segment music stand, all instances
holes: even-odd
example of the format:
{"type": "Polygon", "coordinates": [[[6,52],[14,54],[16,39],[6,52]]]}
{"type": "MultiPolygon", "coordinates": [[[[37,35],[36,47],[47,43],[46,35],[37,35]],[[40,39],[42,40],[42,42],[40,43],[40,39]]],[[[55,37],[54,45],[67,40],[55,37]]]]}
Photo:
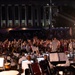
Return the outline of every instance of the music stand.
{"type": "Polygon", "coordinates": [[[58,53],[59,57],[59,61],[66,61],[67,59],[67,57],[65,53],[58,53]]]}
{"type": "Polygon", "coordinates": [[[59,60],[58,53],[50,53],[50,62],[58,62],[59,60]]]}

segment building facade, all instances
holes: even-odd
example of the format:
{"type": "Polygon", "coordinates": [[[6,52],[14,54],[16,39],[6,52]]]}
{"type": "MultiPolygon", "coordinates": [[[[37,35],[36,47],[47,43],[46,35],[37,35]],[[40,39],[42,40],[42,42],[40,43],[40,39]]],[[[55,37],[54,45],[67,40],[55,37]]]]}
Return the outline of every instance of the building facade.
{"type": "Polygon", "coordinates": [[[30,1],[26,0],[28,1],[24,0],[19,1],[21,0],[14,0],[16,1],[12,0],[14,1],[9,0],[5,1],[6,0],[0,2],[0,28],[9,28],[13,27],[11,28],[18,27],[49,27],[51,23],[52,17],[51,13],[52,15],[52,9],[50,8],[52,8],[49,0],[43,0],[45,1],[41,0],[42,1],[38,0],[34,1],[36,0],[28,0],[30,1]]]}

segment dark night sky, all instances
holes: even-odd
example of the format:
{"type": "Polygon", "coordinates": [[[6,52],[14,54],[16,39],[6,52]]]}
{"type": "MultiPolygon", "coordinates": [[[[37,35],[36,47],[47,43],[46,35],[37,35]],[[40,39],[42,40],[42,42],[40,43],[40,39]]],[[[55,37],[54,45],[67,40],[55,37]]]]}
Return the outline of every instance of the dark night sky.
{"type": "MultiPolygon", "coordinates": [[[[12,3],[12,4],[17,3],[21,4],[20,3],[26,4],[30,3],[37,4],[42,4],[49,3],[51,1],[49,0],[0,0],[0,4],[3,4],[1,3],[6,4],[4,3],[8,4],[12,3]]],[[[60,4],[58,3],[63,4],[61,3],[65,4],[63,3],[69,3],[73,1],[75,1],[75,0],[52,0],[53,4],[54,3],[60,4]]]]}

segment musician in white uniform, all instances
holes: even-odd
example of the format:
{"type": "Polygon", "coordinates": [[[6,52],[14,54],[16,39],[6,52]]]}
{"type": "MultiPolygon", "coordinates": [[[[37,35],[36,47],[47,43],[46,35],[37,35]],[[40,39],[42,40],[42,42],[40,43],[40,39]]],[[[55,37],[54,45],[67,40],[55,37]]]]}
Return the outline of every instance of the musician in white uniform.
{"type": "Polygon", "coordinates": [[[58,41],[55,37],[53,41],[52,39],[52,52],[56,52],[57,50],[58,45],[58,41]]]}

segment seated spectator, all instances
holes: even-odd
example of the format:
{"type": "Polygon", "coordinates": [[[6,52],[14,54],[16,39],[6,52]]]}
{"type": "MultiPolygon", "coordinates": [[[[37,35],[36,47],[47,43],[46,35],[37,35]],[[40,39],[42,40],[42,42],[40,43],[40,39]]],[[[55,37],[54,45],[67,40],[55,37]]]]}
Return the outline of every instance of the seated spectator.
{"type": "Polygon", "coordinates": [[[22,75],[29,75],[30,71],[29,66],[29,64],[33,63],[33,61],[31,61],[31,57],[32,56],[28,55],[25,61],[22,62],[22,67],[23,71],[22,75]]]}

